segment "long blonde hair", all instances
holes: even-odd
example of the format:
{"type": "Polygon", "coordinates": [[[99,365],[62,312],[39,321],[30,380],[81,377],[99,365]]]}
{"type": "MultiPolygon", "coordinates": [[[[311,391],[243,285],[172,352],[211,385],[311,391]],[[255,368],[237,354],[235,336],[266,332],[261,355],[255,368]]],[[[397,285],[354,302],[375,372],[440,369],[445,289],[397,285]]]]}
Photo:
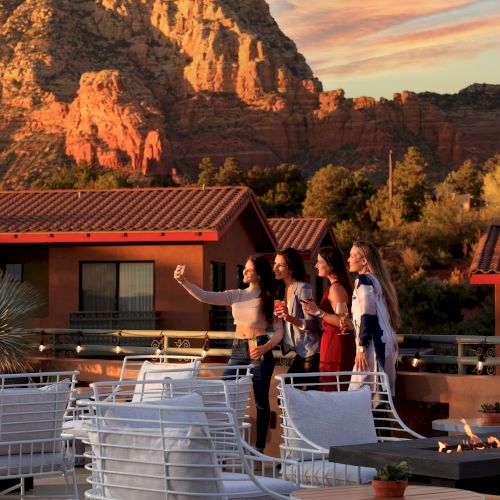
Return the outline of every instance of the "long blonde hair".
{"type": "Polygon", "coordinates": [[[401,325],[401,321],[398,304],[398,300],[396,290],[390,279],[390,274],[383,264],[380,254],[377,248],[372,242],[359,240],[353,243],[353,246],[360,250],[360,251],[367,262],[369,272],[373,273],[377,277],[380,282],[388,309],[391,325],[394,330],[397,331],[401,325]]]}

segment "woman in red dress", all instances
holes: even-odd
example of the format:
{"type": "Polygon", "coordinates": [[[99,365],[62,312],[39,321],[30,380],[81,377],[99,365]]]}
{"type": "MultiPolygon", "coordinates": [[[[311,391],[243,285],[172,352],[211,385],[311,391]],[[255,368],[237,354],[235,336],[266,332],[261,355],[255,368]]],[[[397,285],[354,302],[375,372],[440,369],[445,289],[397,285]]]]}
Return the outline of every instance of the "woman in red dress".
{"type": "MultiPolygon", "coordinates": [[[[318,307],[313,301],[309,301],[304,307],[311,314],[315,314],[322,320],[323,334],[321,339],[319,368],[321,372],[351,371],[354,362],[356,351],[354,335],[352,331],[342,331],[340,322],[347,316],[351,306],[352,286],[342,253],[339,248],[332,246],[320,248],[315,267],[320,277],[327,278],[330,283],[318,307]],[[343,303],[345,304],[345,317],[337,306],[343,303]]],[[[320,386],[322,390],[337,390],[335,385],[320,386]]],[[[320,377],[320,383],[335,380],[331,377],[320,377]]],[[[347,390],[349,383],[341,385],[341,390],[347,390]]]]}

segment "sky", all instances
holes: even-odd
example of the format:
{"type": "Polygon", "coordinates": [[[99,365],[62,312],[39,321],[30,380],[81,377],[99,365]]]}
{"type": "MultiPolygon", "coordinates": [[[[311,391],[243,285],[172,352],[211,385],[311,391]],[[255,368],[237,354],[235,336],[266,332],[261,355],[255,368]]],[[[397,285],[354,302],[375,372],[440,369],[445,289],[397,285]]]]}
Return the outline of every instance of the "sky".
{"type": "Polygon", "coordinates": [[[500,0],[267,0],[273,16],[284,33],[294,41],[325,90],[343,88],[347,97],[367,96],[392,98],[394,93],[409,90],[417,92],[427,91],[453,94],[473,83],[500,83],[500,0]]]}

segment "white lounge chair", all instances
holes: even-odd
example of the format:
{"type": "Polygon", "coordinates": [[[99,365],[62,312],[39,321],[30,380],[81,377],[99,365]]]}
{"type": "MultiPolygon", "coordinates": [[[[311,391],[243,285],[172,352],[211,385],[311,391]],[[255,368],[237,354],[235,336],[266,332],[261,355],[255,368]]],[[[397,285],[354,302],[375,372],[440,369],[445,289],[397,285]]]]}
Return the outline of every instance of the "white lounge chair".
{"type": "MultiPolygon", "coordinates": [[[[358,484],[370,482],[376,471],[371,468],[332,463],[328,461],[329,446],[349,445],[423,437],[407,427],[397,414],[390,392],[387,375],[382,372],[362,374],[369,375],[368,382],[356,390],[347,391],[353,372],[331,372],[329,373],[293,374],[277,375],[281,416],[281,425],[283,442],[280,447],[282,457],[296,459],[301,465],[301,475],[299,479],[302,486],[334,486],[338,484],[358,484]],[[327,382],[318,382],[318,376],[329,377],[327,382]]],[[[285,478],[297,479],[285,469],[285,478]]]]}
{"type": "MultiPolygon", "coordinates": [[[[25,478],[30,477],[54,475],[64,475],[68,487],[68,474],[72,475],[72,498],[78,499],[76,479],[74,468],[74,458],[68,447],[75,444],[73,438],[62,435],[63,423],[76,382],[77,370],[67,372],[48,372],[13,374],[0,374],[0,479],[19,479],[19,483],[0,492],[4,494],[19,489],[22,499],[25,495],[25,478]]],[[[67,492],[64,498],[68,498],[67,492]]]]}
{"type": "Polygon", "coordinates": [[[294,470],[294,475],[298,478],[297,463],[292,460],[280,460],[254,455],[240,436],[235,410],[225,407],[204,407],[201,394],[194,393],[152,403],[91,403],[95,410],[94,426],[88,430],[94,461],[86,467],[92,470],[92,489],[84,493],[87,499],[112,500],[141,499],[156,500],[197,498],[226,500],[240,498],[278,499],[287,500],[291,492],[299,488],[297,483],[278,479],[278,465],[294,470]],[[264,461],[269,478],[254,475],[254,464],[255,460],[264,461]]]}

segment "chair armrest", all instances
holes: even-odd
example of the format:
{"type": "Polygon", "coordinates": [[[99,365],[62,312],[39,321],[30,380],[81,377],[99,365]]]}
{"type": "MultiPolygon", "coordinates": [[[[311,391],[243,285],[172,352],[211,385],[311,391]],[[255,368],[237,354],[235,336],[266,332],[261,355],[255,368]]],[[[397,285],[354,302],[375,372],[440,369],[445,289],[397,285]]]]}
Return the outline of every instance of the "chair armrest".
{"type": "Polygon", "coordinates": [[[295,482],[298,488],[299,486],[300,470],[301,465],[297,460],[282,458],[271,457],[260,452],[242,440],[242,445],[245,458],[253,465],[254,463],[259,462],[262,464],[262,472],[257,475],[264,475],[264,471],[266,477],[270,477],[277,478],[279,472],[284,470],[287,467],[291,468],[293,472],[296,472],[295,478],[295,482]],[[263,466],[268,465],[267,469],[263,466]],[[270,467],[272,471],[268,471],[270,467]],[[270,472],[272,476],[269,476],[270,472]]]}

